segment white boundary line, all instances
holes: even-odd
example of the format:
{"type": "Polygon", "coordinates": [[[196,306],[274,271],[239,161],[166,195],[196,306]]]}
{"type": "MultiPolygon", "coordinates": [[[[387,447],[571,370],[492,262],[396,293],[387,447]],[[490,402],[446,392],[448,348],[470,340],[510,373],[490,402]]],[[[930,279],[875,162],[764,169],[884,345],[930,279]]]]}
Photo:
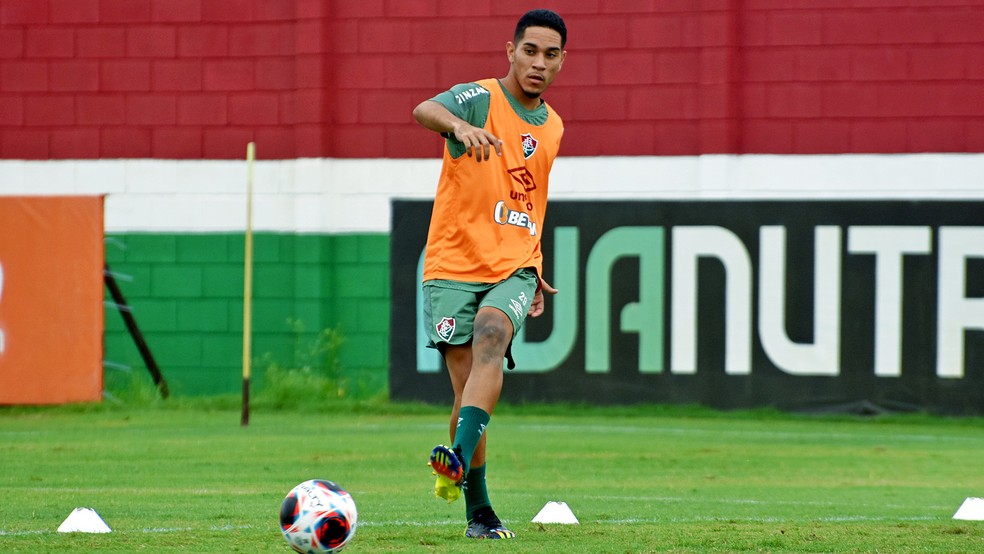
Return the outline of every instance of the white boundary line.
{"type": "MultiPolygon", "coordinates": [[[[137,530],[115,529],[113,531],[124,532],[130,531],[150,534],[159,533],[184,532],[197,530],[210,531],[231,531],[254,528],[252,525],[225,525],[221,526],[212,526],[200,528],[190,527],[173,527],[145,528],[137,530]]],[[[34,530],[8,531],[0,529],[0,536],[22,536],[48,534],[54,534],[59,532],[54,530],[34,530]]]]}
{"type": "MultiPolygon", "coordinates": [[[[702,503],[711,503],[726,504],[776,506],[792,505],[826,507],[832,507],[845,506],[851,509],[867,505],[854,502],[838,502],[807,500],[769,500],[730,498],[712,498],[701,500],[702,503]]],[[[695,502],[695,497],[642,496],[594,495],[585,495],[577,497],[581,500],[617,501],[621,502],[634,501],[674,503],[682,503],[695,502]]],[[[879,503],[871,505],[879,508],[909,510],[913,506],[898,504],[890,504],[879,503]]],[[[937,510],[945,511],[951,508],[947,506],[933,506],[923,505],[919,508],[932,511],[937,510]]]]}
{"type": "MultiPolygon", "coordinates": [[[[715,516],[628,518],[580,520],[580,524],[605,525],[617,525],[716,522],[766,523],[782,523],[807,525],[813,522],[904,522],[927,521],[949,521],[951,517],[945,516],[832,516],[809,518],[754,517],[738,516],[715,516]]],[[[358,527],[410,526],[415,527],[440,527],[465,525],[461,521],[443,519],[427,521],[416,521],[400,520],[380,522],[376,521],[359,521],[358,527]]],[[[149,534],[202,531],[233,531],[255,528],[251,525],[234,525],[199,528],[192,527],[146,528],[137,530],[115,529],[114,532],[133,532],[149,534]]],[[[34,530],[8,531],[0,529],[0,537],[5,536],[9,537],[54,534],[56,530],[34,530]]]]}
{"type": "MultiPolygon", "coordinates": [[[[951,517],[944,515],[871,515],[844,515],[795,518],[739,516],[650,517],[646,518],[580,519],[581,523],[605,525],[617,524],[723,522],[766,523],[785,522],[805,524],[812,522],[887,522],[910,521],[948,521],[951,517]]],[[[840,502],[801,500],[768,500],[733,498],[710,498],[700,502],[722,504],[775,506],[794,505],[830,508],[846,506],[853,510],[864,505],[853,502],[840,502]]],[[[582,495],[577,498],[582,501],[596,501],[682,503],[694,502],[695,498],[667,496],[598,495],[582,495]]],[[[460,520],[444,518],[424,521],[405,520],[385,521],[362,520],[357,524],[361,527],[404,526],[424,527],[461,526],[460,520]]],[[[248,524],[199,527],[165,527],[134,529],[114,529],[123,532],[160,533],[199,531],[231,531],[255,528],[248,524]]],[[[51,530],[37,530],[7,531],[0,529],[0,536],[18,536],[55,533],[51,530]]],[[[920,508],[928,512],[938,511],[946,515],[952,508],[947,506],[921,506],[920,508]]],[[[889,509],[910,510],[912,506],[893,504],[876,504],[879,509],[889,509]]]]}
{"type": "MultiPolygon", "coordinates": [[[[848,433],[830,433],[822,430],[812,431],[807,430],[791,431],[765,431],[734,429],[727,430],[691,428],[596,425],[573,425],[567,424],[536,423],[532,424],[516,424],[515,428],[541,432],[545,431],[568,432],[575,431],[579,433],[590,432],[604,434],[620,433],[625,434],[662,434],[681,435],[708,434],[760,438],[794,439],[805,442],[814,436],[821,436],[825,439],[836,439],[900,441],[929,442],[958,441],[964,445],[968,441],[979,441],[984,445],[984,436],[912,434],[896,433],[889,434],[879,433],[852,434],[848,433]]],[[[500,426],[509,425],[505,421],[500,426]]]]}

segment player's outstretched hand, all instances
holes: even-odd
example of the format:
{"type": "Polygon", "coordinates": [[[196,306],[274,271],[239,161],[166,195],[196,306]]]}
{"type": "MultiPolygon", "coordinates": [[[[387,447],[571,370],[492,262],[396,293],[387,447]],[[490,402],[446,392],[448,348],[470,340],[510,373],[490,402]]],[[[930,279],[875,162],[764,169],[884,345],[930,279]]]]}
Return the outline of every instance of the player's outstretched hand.
{"type": "Polygon", "coordinates": [[[552,295],[557,294],[558,290],[554,288],[542,278],[540,280],[540,286],[535,294],[528,313],[529,317],[537,317],[544,312],[544,299],[543,292],[546,292],[552,295]]]}
{"type": "Polygon", "coordinates": [[[453,131],[455,138],[465,145],[467,155],[471,157],[475,157],[476,161],[480,162],[488,160],[491,156],[493,148],[496,154],[501,157],[502,153],[502,141],[494,135],[485,129],[469,125],[462,125],[455,128],[453,131]]]}

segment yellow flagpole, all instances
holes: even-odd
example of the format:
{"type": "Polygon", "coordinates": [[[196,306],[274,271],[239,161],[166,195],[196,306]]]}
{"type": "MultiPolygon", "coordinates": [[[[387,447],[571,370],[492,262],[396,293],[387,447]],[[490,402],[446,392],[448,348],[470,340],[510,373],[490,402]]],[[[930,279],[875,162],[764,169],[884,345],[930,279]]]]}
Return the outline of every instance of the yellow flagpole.
{"type": "Polygon", "coordinates": [[[242,368],[243,381],[241,425],[246,427],[249,423],[249,389],[251,373],[251,308],[252,286],[253,235],[252,226],[253,196],[253,166],[255,158],[255,142],[249,142],[247,146],[247,202],[244,263],[243,339],[242,368]]]}

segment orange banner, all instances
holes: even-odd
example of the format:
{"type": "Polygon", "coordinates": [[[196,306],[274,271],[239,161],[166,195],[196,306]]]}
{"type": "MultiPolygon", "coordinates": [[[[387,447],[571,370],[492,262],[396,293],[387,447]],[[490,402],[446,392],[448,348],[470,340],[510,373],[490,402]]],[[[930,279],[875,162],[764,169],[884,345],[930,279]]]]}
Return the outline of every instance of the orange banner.
{"type": "Polygon", "coordinates": [[[102,367],[104,319],[103,296],[103,197],[0,197],[0,404],[50,404],[101,400],[103,381],[102,367]]]}

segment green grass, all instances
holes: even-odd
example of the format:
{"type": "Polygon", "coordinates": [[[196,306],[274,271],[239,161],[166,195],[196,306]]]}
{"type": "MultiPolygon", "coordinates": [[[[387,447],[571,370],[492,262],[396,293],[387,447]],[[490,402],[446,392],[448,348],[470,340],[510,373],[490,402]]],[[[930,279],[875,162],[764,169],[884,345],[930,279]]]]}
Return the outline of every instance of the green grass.
{"type": "Polygon", "coordinates": [[[808,418],[765,411],[729,413],[683,408],[500,407],[490,426],[489,484],[496,510],[519,536],[508,544],[463,539],[463,503],[449,505],[433,497],[425,455],[447,432],[445,408],[349,402],[321,409],[287,411],[256,407],[248,427],[240,427],[237,403],[233,399],[154,402],[147,406],[119,405],[0,409],[0,552],[290,552],[276,525],[280,499],[295,483],[311,478],[329,478],[348,488],[359,506],[358,535],[345,552],[632,552],[984,552],[984,522],[953,521],[950,516],[967,496],[984,496],[984,438],[980,419],[942,419],[925,416],[808,418]],[[108,535],[61,534],[54,531],[75,506],[93,507],[114,531],[108,535]],[[566,501],[580,520],[580,525],[536,525],[529,520],[549,500],[566,501]]]}

